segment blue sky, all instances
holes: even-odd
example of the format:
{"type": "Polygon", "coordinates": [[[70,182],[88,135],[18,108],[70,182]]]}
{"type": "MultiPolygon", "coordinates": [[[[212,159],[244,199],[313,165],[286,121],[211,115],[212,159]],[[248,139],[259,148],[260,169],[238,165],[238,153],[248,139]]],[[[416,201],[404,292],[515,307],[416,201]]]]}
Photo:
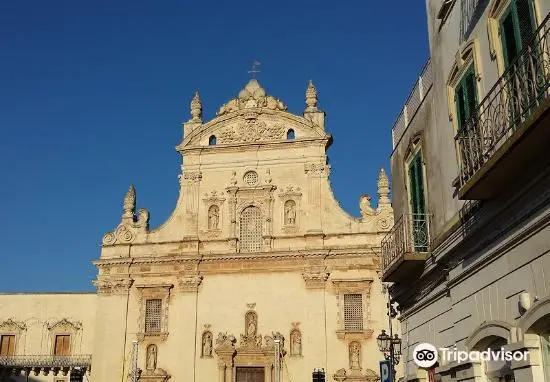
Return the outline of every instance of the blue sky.
{"type": "Polygon", "coordinates": [[[247,72],[253,59],[263,63],[258,79],[267,92],[283,100],[298,115],[304,110],[304,94],[309,78],[317,85],[321,108],[327,112],[327,129],[334,137],[334,145],[329,149],[334,193],[348,212],[358,216],[358,199],[363,192],[376,196],[376,180],[380,166],[388,169],[391,146],[391,127],[429,53],[424,2],[344,1],[170,1],[30,1],[20,0],[0,2],[0,197],[1,208],[0,263],[4,269],[0,281],[0,291],[92,291],[96,271],[90,262],[99,257],[101,236],[119,223],[123,195],[131,182],[137,186],[138,204],[151,210],[151,225],[159,225],[170,215],[178,195],[179,156],[174,148],[182,138],[181,122],[189,118],[189,103],[194,91],[200,89],[206,120],[211,118],[220,105],[233,98],[249,79],[247,72]]]}

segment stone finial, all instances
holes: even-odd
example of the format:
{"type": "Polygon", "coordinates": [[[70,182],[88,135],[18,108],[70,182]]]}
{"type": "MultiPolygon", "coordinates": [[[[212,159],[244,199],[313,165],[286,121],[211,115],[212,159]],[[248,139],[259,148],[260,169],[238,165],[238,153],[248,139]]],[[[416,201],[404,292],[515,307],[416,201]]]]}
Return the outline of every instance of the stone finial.
{"type": "Polygon", "coordinates": [[[308,87],[306,91],[306,111],[316,111],[317,109],[318,98],[317,97],[317,92],[316,88],[313,83],[310,79],[308,87]]]}
{"type": "Polygon", "coordinates": [[[203,121],[202,120],[202,105],[199,93],[197,90],[190,104],[191,110],[192,121],[199,122],[203,121]]]}
{"type": "Polygon", "coordinates": [[[136,193],[134,185],[130,185],[128,190],[124,198],[123,205],[123,218],[133,218],[135,212],[136,206],[136,193]]]}
{"type": "Polygon", "coordinates": [[[378,179],[378,182],[377,187],[378,185],[379,204],[386,204],[391,203],[389,196],[390,189],[388,176],[386,174],[384,168],[381,168],[378,179]]]}

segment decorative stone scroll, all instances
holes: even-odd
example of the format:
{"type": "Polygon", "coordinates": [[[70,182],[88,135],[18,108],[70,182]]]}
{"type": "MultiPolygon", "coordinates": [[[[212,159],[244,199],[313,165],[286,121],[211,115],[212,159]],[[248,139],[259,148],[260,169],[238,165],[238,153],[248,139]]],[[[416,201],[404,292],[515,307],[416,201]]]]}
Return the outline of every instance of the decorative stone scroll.
{"type": "Polygon", "coordinates": [[[286,111],[287,107],[279,100],[266,94],[265,90],[259,84],[256,79],[252,79],[239,94],[237,98],[231,100],[222,106],[217,113],[217,116],[219,116],[244,109],[255,108],[264,108],[274,110],[286,111]]]}
{"type": "Polygon", "coordinates": [[[108,246],[118,244],[128,244],[133,242],[138,233],[145,233],[149,228],[149,223],[150,215],[148,210],[143,208],[138,211],[136,216],[136,192],[134,186],[131,184],[123,200],[123,212],[121,222],[118,226],[115,231],[106,233],[103,237],[102,242],[103,246],[108,246]]]}

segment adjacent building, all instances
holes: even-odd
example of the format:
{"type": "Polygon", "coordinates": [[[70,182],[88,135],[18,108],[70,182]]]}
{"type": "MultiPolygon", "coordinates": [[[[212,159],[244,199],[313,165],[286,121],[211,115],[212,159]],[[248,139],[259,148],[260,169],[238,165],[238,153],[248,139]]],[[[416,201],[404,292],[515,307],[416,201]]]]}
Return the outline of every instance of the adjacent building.
{"type": "Polygon", "coordinates": [[[386,301],[379,278],[381,241],[393,224],[393,212],[389,196],[389,181],[383,169],[378,178],[378,206],[372,206],[370,197],[364,194],[359,201],[361,217],[354,217],[342,210],[331,190],[326,151],[333,141],[325,128],[325,113],[318,108],[317,91],[311,82],[306,90],[306,107],[302,115],[291,114],[281,100],[268,95],[254,78],[234,98],[220,108],[213,120],[203,122],[202,103],[197,92],[191,103],[191,119],[183,124],[183,141],[176,147],[182,158],[178,201],[172,214],[162,226],[149,228],[149,210],[138,207],[135,187],[130,186],[125,196],[119,223],[102,238],[95,294],[0,294],[0,381],[76,381],[115,382],[131,380],[136,353],[139,381],[258,382],[311,380],[313,369],[324,369],[329,380],[365,382],[378,380],[378,361],[384,357],[378,350],[375,335],[387,328],[386,301]]]}
{"type": "Polygon", "coordinates": [[[393,129],[393,145],[391,159],[395,224],[382,243],[382,280],[393,283],[390,295],[399,306],[403,345],[404,374],[407,381],[499,381],[538,382],[550,381],[550,93],[550,2],[541,0],[426,0],[431,57],[418,79],[393,129]],[[530,356],[524,361],[476,361],[459,363],[445,360],[440,350],[438,363],[429,369],[419,368],[413,361],[413,350],[419,343],[429,343],[441,348],[464,350],[527,350],[530,356]]]}

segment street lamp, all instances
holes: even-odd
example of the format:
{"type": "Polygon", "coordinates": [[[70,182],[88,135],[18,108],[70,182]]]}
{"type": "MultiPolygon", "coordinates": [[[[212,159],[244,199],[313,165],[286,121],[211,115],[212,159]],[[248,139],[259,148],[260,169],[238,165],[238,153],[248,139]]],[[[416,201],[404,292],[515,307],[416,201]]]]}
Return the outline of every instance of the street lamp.
{"type": "Polygon", "coordinates": [[[393,307],[390,299],[388,290],[388,313],[389,333],[388,335],[384,329],[377,337],[377,341],[379,349],[384,355],[385,359],[390,361],[392,372],[392,381],[394,381],[396,373],[395,366],[399,363],[401,355],[401,350],[402,341],[397,334],[393,335],[392,319],[396,317],[397,313],[393,307]]]}

